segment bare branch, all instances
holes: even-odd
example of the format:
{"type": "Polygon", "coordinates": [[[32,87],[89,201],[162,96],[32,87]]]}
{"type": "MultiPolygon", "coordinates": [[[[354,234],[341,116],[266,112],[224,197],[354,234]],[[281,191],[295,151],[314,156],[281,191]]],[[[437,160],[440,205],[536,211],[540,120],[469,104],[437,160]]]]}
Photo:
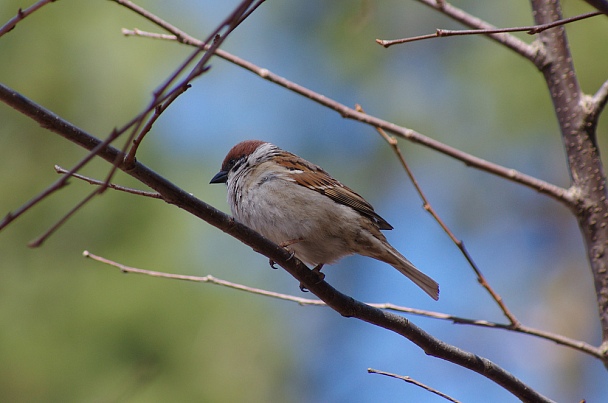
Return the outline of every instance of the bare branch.
{"type": "Polygon", "coordinates": [[[28,244],[29,247],[39,247],[47,239],[66,222],[72,216],[83,206],[95,196],[99,194],[102,188],[98,188],[92,192],[77,204],[71,209],[59,220],[40,236],[28,244]]]}
{"type": "MultiPolygon", "coordinates": [[[[596,138],[596,125],[589,122],[589,116],[586,112],[585,101],[574,66],[564,26],[548,32],[538,34],[546,52],[552,56],[539,68],[544,76],[554,106],[562,137],[562,141],[568,160],[568,167],[572,181],[572,189],[578,196],[578,202],[572,207],[584,240],[593,275],[603,340],[603,349],[606,355],[608,365],[608,270],[608,254],[604,253],[608,239],[608,228],[605,224],[608,216],[608,199],[606,178],[596,138]]],[[[550,0],[531,0],[535,23],[543,24],[562,19],[560,1],[550,0]]],[[[600,94],[608,90],[601,88],[600,94]]],[[[605,95],[598,95],[599,100],[605,95]]]]}
{"type": "MultiPolygon", "coordinates": [[[[141,190],[125,187],[111,183],[106,186],[111,189],[120,191],[141,196],[159,199],[162,199],[162,196],[156,192],[143,191],[141,190]]],[[[102,181],[87,177],[83,175],[72,173],[71,176],[89,183],[89,184],[101,186],[107,185],[102,181]]],[[[64,174],[68,174],[71,172],[60,166],[56,165],[55,164],[54,168],[57,173],[64,174]]]]}
{"type": "Polygon", "coordinates": [[[295,302],[301,305],[308,305],[327,306],[323,301],[297,297],[252,287],[220,279],[210,275],[201,277],[197,276],[183,275],[154,271],[136,268],[124,265],[91,253],[88,251],[84,251],[83,256],[117,268],[126,273],[141,274],[154,277],[179,280],[203,283],[209,283],[258,295],[295,302]]]}
{"type": "MultiPolygon", "coordinates": [[[[603,355],[600,349],[582,341],[569,338],[561,335],[522,325],[515,327],[510,324],[505,324],[476,319],[465,318],[444,313],[401,306],[390,303],[366,303],[366,305],[379,309],[393,311],[441,320],[449,321],[456,324],[506,330],[538,337],[582,352],[603,360],[603,355]]],[[[167,273],[130,267],[93,254],[87,251],[83,251],[84,256],[117,268],[126,273],[140,274],[155,277],[188,281],[214,284],[254,294],[296,303],[302,306],[328,306],[323,300],[297,297],[292,295],[265,290],[223,280],[209,275],[202,277],[167,273]]]]}
{"type": "Polygon", "coordinates": [[[48,4],[53,2],[57,0],[41,0],[24,10],[19,9],[17,15],[9,20],[6,24],[0,27],[0,37],[12,30],[22,20],[47,4],[48,4]]]}
{"type": "MultiPolygon", "coordinates": [[[[85,165],[102,149],[112,142],[117,136],[117,132],[114,131],[106,140],[95,144],[93,148],[87,148],[91,151],[82,159],[65,175],[13,212],[9,212],[0,223],[0,231],[17,218],[26,212],[51,194],[65,186],[70,176],[85,165]]],[[[60,118],[49,111],[44,110],[47,114],[44,122],[34,118],[41,107],[32,102],[18,93],[0,84],[0,97],[5,103],[40,123],[42,127],[49,128],[49,125],[55,124],[55,120],[61,123],[60,118]]],[[[74,128],[70,125],[59,129],[68,132],[74,128]]],[[[68,135],[76,135],[74,132],[68,135]]]]}
{"type": "Polygon", "coordinates": [[[592,108],[590,112],[590,115],[594,121],[598,121],[597,120],[605,107],[608,100],[608,81],[605,81],[602,85],[594,95],[591,100],[592,102],[592,108]]]}
{"type": "MultiPolygon", "coordinates": [[[[396,139],[391,137],[381,128],[376,128],[381,137],[390,145],[419,195],[423,202],[423,207],[435,220],[441,227],[451,240],[460,250],[463,255],[476,274],[478,281],[488,292],[513,326],[517,327],[520,323],[507,307],[498,293],[492,288],[466,248],[463,241],[457,238],[445,223],[439,216],[432,206],[427,198],[402,154],[396,139]]],[[[356,105],[356,111],[365,113],[360,105],[356,105]]]]}
{"type": "Polygon", "coordinates": [[[515,32],[526,32],[531,35],[533,35],[554,27],[578,21],[603,14],[600,12],[592,12],[580,15],[545,24],[530,26],[505,28],[487,29],[461,30],[453,30],[437,29],[435,34],[430,34],[394,40],[384,40],[376,39],[376,42],[386,48],[387,48],[393,45],[407,43],[427,39],[454,36],[479,35],[485,35],[515,32]]]}
{"type": "MultiPolygon", "coordinates": [[[[154,93],[154,97],[145,111],[135,123],[128,143],[135,140],[127,156],[127,163],[133,163],[137,148],[154,123],[163,111],[188,88],[190,82],[208,70],[207,64],[215,52],[232,31],[264,1],[262,0],[254,4],[254,0],[243,0],[217,27],[207,38],[204,42],[212,44],[206,48],[200,47],[190,56],[182,64],[154,93]],[[173,89],[169,90],[171,86],[186,69],[202,52],[204,54],[187,76],[178,82],[173,89]],[[156,112],[144,126],[143,121],[150,111],[156,112]],[[139,129],[143,124],[143,130],[139,129]]],[[[127,0],[113,0],[117,3],[132,9],[138,6],[127,0]]],[[[108,180],[112,177],[110,173],[108,180]]]]}
{"type": "Polygon", "coordinates": [[[461,402],[453,398],[448,395],[426,385],[408,376],[403,376],[391,373],[370,368],[368,368],[368,373],[378,374],[398,379],[405,381],[405,382],[413,384],[422,388],[447,400],[455,403],[459,403],[461,402]]]}
{"type": "MultiPolygon", "coordinates": [[[[425,146],[462,162],[467,165],[528,187],[548,196],[570,207],[576,198],[568,190],[531,176],[522,173],[516,170],[499,165],[472,155],[423,135],[415,131],[373,116],[361,113],[332,99],[286,79],[254,64],[231,54],[219,48],[215,54],[221,58],[252,72],[262,78],[310,99],[339,113],[342,117],[358,121],[374,127],[379,127],[397,136],[425,146]]],[[[173,30],[172,26],[155,16],[151,21],[159,24],[163,28],[171,31],[175,36],[176,41],[193,46],[205,46],[202,42],[177,29],[173,30]]],[[[155,36],[157,38],[166,39],[171,38],[166,36],[155,36]]],[[[126,32],[139,35],[134,31],[122,30],[126,32]]],[[[146,37],[155,35],[147,32],[146,37]]]]}
{"type": "MultiPolygon", "coordinates": [[[[457,21],[470,28],[478,30],[496,30],[496,27],[444,1],[434,0],[417,0],[418,2],[428,6],[457,21]]],[[[537,51],[534,46],[528,44],[514,36],[507,33],[495,33],[486,35],[496,42],[501,44],[512,50],[531,61],[535,61],[537,57],[537,51]]]]}
{"type": "Polygon", "coordinates": [[[608,15],[608,1],[604,0],[585,0],[587,3],[599,10],[603,13],[608,15]]]}
{"type": "MultiPolygon", "coordinates": [[[[244,0],[236,8],[213,32],[208,39],[214,38],[212,45],[207,48],[198,48],[165,82],[155,93],[153,99],[147,108],[121,129],[113,131],[101,147],[108,145],[131,127],[131,132],[123,148],[122,153],[117,155],[103,185],[88,195],[41,236],[28,245],[34,247],[39,246],[77,211],[95,196],[104,192],[111,180],[119,164],[125,163],[127,169],[134,161],[136,148],[158,117],[172,102],[188,88],[190,81],[207,71],[206,64],[214,54],[214,52],[231,32],[243,21],[243,15],[248,15],[248,11],[255,0],[244,0]],[[172,84],[198,56],[200,52],[204,54],[187,76],[178,82],[172,90],[168,90],[172,84]],[[137,143],[133,146],[131,154],[123,155],[129,147],[132,140],[139,134],[137,143]],[[152,109],[157,113],[144,125],[144,121],[152,109]],[[223,36],[218,35],[223,31],[223,36]],[[139,130],[143,126],[143,131],[139,130]]],[[[0,230],[16,218],[59,189],[64,186],[65,182],[70,175],[66,175],[20,208],[14,213],[8,213],[0,223],[0,230]]],[[[94,149],[70,170],[70,173],[74,173],[91,160],[100,149],[94,149]]],[[[11,99],[11,94],[6,92],[4,101],[12,106],[8,100],[20,103],[20,99],[11,99]]],[[[262,2],[258,1],[253,7],[257,8],[262,2]]],[[[120,3],[125,0],[113,0],[120,3]]]]}

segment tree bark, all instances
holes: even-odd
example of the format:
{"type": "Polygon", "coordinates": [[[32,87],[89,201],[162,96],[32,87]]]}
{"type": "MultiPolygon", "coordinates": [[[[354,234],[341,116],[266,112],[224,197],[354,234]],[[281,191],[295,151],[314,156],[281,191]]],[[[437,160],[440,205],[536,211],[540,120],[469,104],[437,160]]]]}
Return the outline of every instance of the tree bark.
{"type": "MultiPolygon", "coordinates": [[[[588,97],[582,94],[575,71],[564,26],[560,26],[539,33],[540,48],[537,66],[543,74],[548,86],[560,128],[563,144],[566,152],[571,180],[571,189],[575,202],[570,206],[576,216],[585,243],[594,281],[602,331],[602,349],[606,365],[608,357],[608,252],[608,206],[606,190],[606,179],[596,139],[597,118],[588,107],[588,97]]],[[[562,18],[560,0],[531,0],[535,24],[545,24],[562,18]]]]}

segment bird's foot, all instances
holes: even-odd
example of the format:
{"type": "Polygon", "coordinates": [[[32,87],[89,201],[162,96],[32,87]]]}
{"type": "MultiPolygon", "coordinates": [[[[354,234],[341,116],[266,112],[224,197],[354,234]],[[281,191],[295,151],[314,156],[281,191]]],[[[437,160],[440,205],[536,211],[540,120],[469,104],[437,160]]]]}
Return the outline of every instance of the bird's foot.
{"type": "MultiPolygon", "coordinates": [[[[325,279],[325,274],[321,272],[321,270],[323,266],[323,264],[321,263],[314,267],[311,271],[317,276],[317,280],[314,284],[318,284],[321,282],[325,279]]],[[[301,282],[299,287],[302,292],[309,292],[309,291],[301,282]]]]}
{"type": "MultiPolygon", "coordinates": [[[[295,252],[289,249],[288,246],[292,245],[299,242],[303,240],[303,238],[296,238],[298,239],[293,239],[282,242],[278,245],[290,252],[290,255],[287,261],[291,260],[295,255],[295,252]]],[[[269,259],[269,263],[272,269],[278,269],[278,268],[275,261],[271,259],[269,259]]]]}
{"type": "MultiPolygon", "coordinates": [[[[277,270],[275,269],[279,269],[278,268],[275,261],[271,259],[269,259],[269,264],[271,268],[277,270]]],[[[288,261],[292,259],[295,255],[295,252],[291,251],[290,250],[290,255],[286,260],[288,261]]]]}

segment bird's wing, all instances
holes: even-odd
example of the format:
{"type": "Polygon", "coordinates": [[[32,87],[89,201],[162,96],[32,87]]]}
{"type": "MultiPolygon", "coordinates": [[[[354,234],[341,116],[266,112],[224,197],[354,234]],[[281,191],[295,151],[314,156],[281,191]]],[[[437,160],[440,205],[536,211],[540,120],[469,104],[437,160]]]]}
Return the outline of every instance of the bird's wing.
{"type": "Polygon", "coordinates": [[[361,214],[369,218],[377,225],[379,229],[386,230],[394,229],[391,225],[374,211],[373,207],[361,196],[334,178],[320,167],[292,154],[281,159],[280,163],[288,170],[289,177],[298,184],[325,195],[338,203],[348,206],[352,208],[361,214]]]}

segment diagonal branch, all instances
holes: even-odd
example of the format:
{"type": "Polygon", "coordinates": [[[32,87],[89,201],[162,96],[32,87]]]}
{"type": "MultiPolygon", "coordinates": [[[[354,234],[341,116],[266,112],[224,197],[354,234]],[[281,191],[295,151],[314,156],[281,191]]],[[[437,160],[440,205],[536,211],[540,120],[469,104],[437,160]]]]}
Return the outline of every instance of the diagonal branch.
{"type": "MultiPolygon", "coordinates": [[[[502,298],[490,285],[468,251],[463,241],[457,238],[433,208],[419,184],[401,152],[396,139],[387,135],[385,131],[379,128],[375,128],[378,132],[389,145],[390,145],[412,183],[423,203],[423,207],[433,217],[450,239],[459,249],[475,273],[479,284],[486,289],[486,290],[498,305],[513,327],[518,327],[520,323],[511,311],[507,307],[502,298]]],[[[356,105],[356,109],[360,112],[364,112],[360,105],[356,105]]]]}
{"type": "Polygon", "coordinates": [[[12,18],[0,28],[0,37],[14,29],[17,24],[25,18],[33,13],[47,4],[57,1],[55,0],[41,0],[24,10],[20,8],[16,16],[12,18]]]}
{"type": "MultiPolygon", "coordinates": [[[[542,395],[507,371],[489,360],[446,343],[425,332],[405,318],[398,315],[371,307],[339,292],[324,281],[319,282],[318,276],[285,249],[273,243],[249,228],[235,221],[230,217],[186,192],[137,161],[128,167],[121,163],[118,168],[160,193],[165,201],[190,213],[232,236],[282,266],[286,271],[338,313],[346,317],[353,317],[396,333],[415,343],[427,354],[453,363],[476,372],[501,386],[523,401],[550,402],[551,400],[542,395]]],[[[79,145],[88,149],[98,146],[101,141],[83,131],[29,100],[24,99],[19,103],[23,108],[18,110],[54,132],[79,145]]],[[[113,147],[107,146],[98,152],[99,157],[111,163],[122,157],[120,151],[113,147]]],[[[0,84],[0,95],[8,91],[16,98],[16,94],[0,84]]]]}
{"type": "Polygon", "coordinates": [[[428,385],[422,383],[408,376],[403,376],[379,370],[368,368],[368,373],[378,374],[402,380],[408,383],[410,383],[420,387],[449,401],[455,403],[462,403],[446,394],[428,386],[428,385]]]}
{"type": "Polygon", "coordinates": [[[608,15],[608,1],[604,0],[585,0],[587,3],[599,10],[603,13],[608,15]]]}
{"type": "MultiPolygon", "coordinates": [[[[231,54],[219,48],[215,54],[221,58],[252,72],[262,78],[312,100],[339,113],[342,117],[383,129],[397,136],[422,145],[458,160],[467,165],[528,187],[552,198],[570,207],[575,200],[574,196],[568,190],[550,183],[520,172],[516,170],[502,166],[472,155],[428,137],[411,129],[406,128],[376,117],[359,112],[330,98],[286,79],[266,69],[231,54]]],[[[202,42],[167,24],[156,16],[150,20],[169,30],[175,35],[173,39],[179,42],[193,46],[205,46],[202,42]]],[[[136,31],[123,30],[123,33],[129,34],[136,31]]],[[[158,37],[164,40],[166,37],[158,37]]]]}
{"type": "MultiPolygon", "coordinates": [[[[121,129],[114,130],[102,145],[94,149],[70,170],[70,174],[77,171],[95,156],[98,149],[106,144],[109,144],[131,128],[131,132],[123,147],[122,152],[113,163],[102,186],[89,194],[42,235],[28,245],[35,247],[39,246],[75,213],[89,201],[97,195],[103,193],[110,182],[119,164],[123,163],[127,166],[135,161],[135,153],[139,144],[163,111],[183,93],[189,86],[191,81],[208,70],[206,65],[229,34],[254,10],[261,4],[264,0],[243,0],[219,25],[208,37],[207,41],[214,40],[211,46],[197,48],[161,86],[154,94],[152,101],[145,109],[121,129]],[[179,77],[187,68],[201,53],[204,53],[184,79],[177,81],[179,77]],[[136,137],[136,141],[128,155],[123,155],[136,137]],[[153,109],[155,112],[145,125],[145,120],[153,109]],[[177,80],[176,84],[171,90],[170,88],[177,80]]],[[[18,217],[54,192],[62,188],[70,175],[65,175],[20,208],[16,212],[7,214],[0,223],[0,230],[18,217]]],[[[113,0],[119,3],[132,4],[126,0],[113,0]]],[[[18,102],[18,97],[11,101],[18,102]]],[[[10,98],[8,91],[5,95],[10,98]]]]}

